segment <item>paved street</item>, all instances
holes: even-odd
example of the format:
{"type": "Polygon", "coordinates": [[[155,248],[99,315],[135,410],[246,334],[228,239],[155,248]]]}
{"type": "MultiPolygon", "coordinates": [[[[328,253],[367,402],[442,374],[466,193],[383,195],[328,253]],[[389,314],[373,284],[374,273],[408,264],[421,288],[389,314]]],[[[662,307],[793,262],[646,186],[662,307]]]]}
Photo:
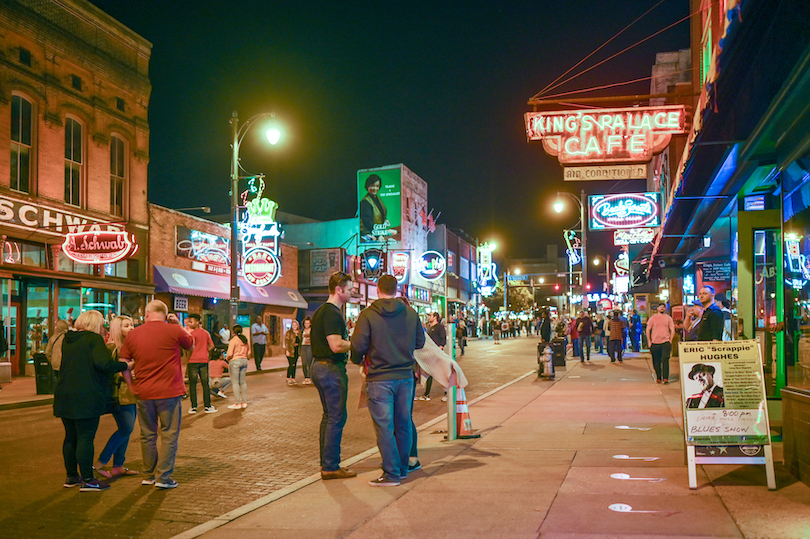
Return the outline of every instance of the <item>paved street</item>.
{"type": "MultiPolygon", "coordinates": [[[[75,537],[167,538],[313,474],[318,470],[317,430],[321,412],[316,388],[309,386],[286,387],[282,371],[248,377],[249,408],[243,412],[225,408],[231,399],[214,401],[220,411],[215,414],[184,415],[175,476],[181,487],[169,492],[141,486],[139,478],[122,478],[104,493],[84,493],[60,487],[64,479],[61,449],[64,428],[48,406],[0,412],[0,457],[3,463],[4,488],[0,492],[0,528],[6,537],[32,538],[75,537]]],[[[460,361],[470,382],[467,393],[469,401],[536,368],[535,338],[521,337],[494,347],[492,341],[472,341],[460,361]]],[[[343,459],[350,457],[375,446],[374,436],[367,410],[357,410],[359,384],[356,368],[350,366],[349,417],[343,440],[343,459]]],[[[418,425],[444,413],[447,405],[440,400],[441,389],[437,384],[432,391],[433,401],[415,403],[415,421],[418,425]]],[[[111,416],[103,417],[95,445],[97,454],[115,428],[111,416]]],[[[141,460],[137,426],[129,448],[127,466],[138,470],[141,460]]]]}

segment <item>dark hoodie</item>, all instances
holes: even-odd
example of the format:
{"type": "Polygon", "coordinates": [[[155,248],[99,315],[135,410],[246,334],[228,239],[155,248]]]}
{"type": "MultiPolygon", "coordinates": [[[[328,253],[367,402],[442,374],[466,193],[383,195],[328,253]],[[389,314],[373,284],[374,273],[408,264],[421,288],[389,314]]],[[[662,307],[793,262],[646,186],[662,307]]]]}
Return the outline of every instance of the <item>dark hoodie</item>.
{"type": "Polygon", "coordinates": [[[110,410],[110,406],[113,404],[110,380],[110,374],[126,370],[126,364],[113,359],[101,336],[91,331],[70,331],[66,333],[62,347],[62,359],[60,375],[55,388],[53,409],[55,416],[72,419],[81,419],[99,417],[110,410]]]}
{"type": "Polygon", "coordinates": [[[357,364],[363,363],[363,356],[367,357],[369,365],[367,381],[375,381],[406,379],[413,377],[413,368],[415,361],[413,354],[414,350],[423,347],[425,342],[425,333],[422,327],[417,313],[397,298],[387,298],[378,300],[360,313],[351,339],[352,347],[351,360],[357,364]]]}

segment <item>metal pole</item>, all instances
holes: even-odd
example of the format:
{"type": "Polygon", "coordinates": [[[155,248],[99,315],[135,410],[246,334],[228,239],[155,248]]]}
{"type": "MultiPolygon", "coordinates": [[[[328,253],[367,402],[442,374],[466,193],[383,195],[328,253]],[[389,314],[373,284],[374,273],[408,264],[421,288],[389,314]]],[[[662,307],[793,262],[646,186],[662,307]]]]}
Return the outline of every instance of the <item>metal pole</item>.
{"type": "Polygon", "coordinates": [[[586,300],[587,292],[588,275],[587,271],[588,267],[587,246],[586,204],[587,203],[584,188],[581,192],[580,209],[581,226],[582,248],[582,283],[583,305],[583,311],[586,300]]]}
{"type": "Polygon", "coordinates": [[[504,271],[504,307],[505,317],[508,312],[508,281],[507,277],[508,273],[507,271],[504,271]]]}
{"type": "Polygon", "coordinates": [[[232,127],[233,138],[232,151],[231,174],[231,208],[232,212],[231,225],[230,273],[230,285],[231,290],[230,297],[230,322],[231,330],[237,323],[238,308],[239,302],[238,271],[238,224],[239,216],[238,193],[238,183],[239,175],[238,171],[239,159],[238,114],[234,111],[230,122],[232,127]]]}

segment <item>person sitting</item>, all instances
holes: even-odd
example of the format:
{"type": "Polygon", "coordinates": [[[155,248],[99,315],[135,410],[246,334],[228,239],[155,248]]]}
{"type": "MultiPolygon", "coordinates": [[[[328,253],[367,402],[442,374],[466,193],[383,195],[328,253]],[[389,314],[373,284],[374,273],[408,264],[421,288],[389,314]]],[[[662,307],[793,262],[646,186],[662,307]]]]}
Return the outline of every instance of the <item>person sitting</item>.
{"type": "Polygon", "coordinates": [[[217,358],[210,361],[208,365],[209,372],[210,388],[211,395],[221,398],[226,398],[225,390],[231,386],[232,382],[228,374],[228,363],[220,355],[217,358]]]}

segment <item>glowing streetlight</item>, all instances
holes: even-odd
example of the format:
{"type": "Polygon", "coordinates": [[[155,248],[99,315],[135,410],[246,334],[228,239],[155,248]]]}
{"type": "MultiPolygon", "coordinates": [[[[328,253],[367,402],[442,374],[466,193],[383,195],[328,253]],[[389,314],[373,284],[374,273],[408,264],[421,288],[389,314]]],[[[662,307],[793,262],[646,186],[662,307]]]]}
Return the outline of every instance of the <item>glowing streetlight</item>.
{"type": "Polygon", "coordinates": [[[268,141],[272,146],[278,143],[281,137],[281,131],[277,128],[273,127],[266,130],[266,136],[268,141]]]}
{"type": "Polygon", "coordinates": [[[593,265],[595,266],[599,266],[601,262],[599,259],[600,258],[594,258],[593,261],[593,265]]]}
{"type": "Polygon", "coordinates": [[[545,282],[544,278],[542,277],[541,276],[538,280],[539,283],[542,284],[545,282]]]}
{"type": "Polygon", "coordinates": [[[563,201],[559,200],[558,200],[553,204],[553,208],[556,213],[560,213],[564,210],[564,205],[563,201]]]}
{"type": "Polygon", "coordinates": [[[521,274],[521,270],[520,268],[516,268],[514,271],[515,276],[516,275],[520,275],[521,274]]]}

